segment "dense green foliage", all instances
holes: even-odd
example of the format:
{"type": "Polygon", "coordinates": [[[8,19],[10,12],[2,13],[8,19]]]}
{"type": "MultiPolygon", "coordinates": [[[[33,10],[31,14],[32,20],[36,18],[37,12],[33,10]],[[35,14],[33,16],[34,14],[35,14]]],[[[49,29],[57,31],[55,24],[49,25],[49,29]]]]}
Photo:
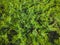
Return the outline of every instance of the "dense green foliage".
{"type": "Polygon", "coordinates": [[[0,45],[60,45],[60,0],[0,0],[0,45]]]}

